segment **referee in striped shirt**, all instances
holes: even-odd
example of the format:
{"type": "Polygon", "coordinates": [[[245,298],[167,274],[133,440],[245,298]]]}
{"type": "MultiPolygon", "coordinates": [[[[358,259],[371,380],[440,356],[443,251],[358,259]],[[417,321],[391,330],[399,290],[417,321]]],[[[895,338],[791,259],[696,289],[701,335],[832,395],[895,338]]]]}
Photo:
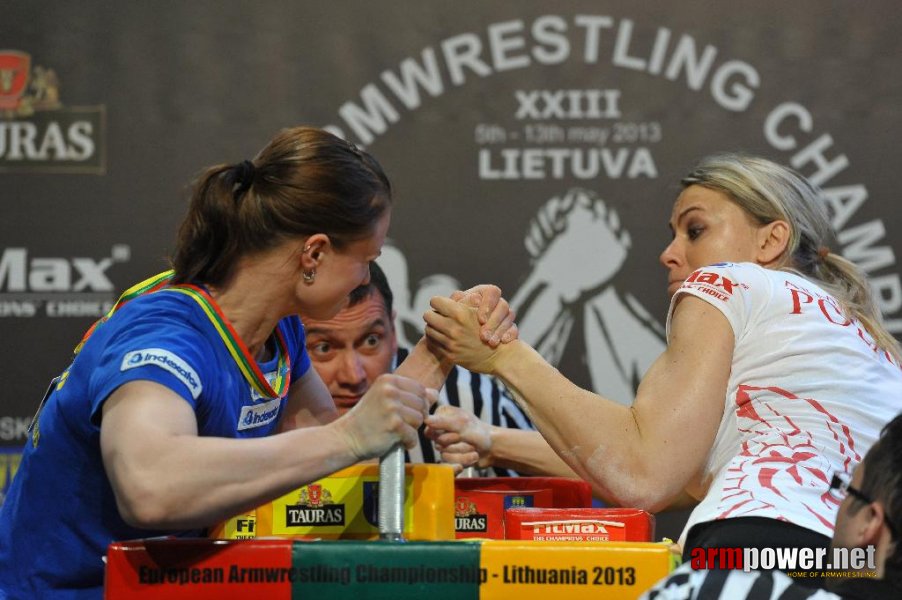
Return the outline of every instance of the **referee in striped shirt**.
{"type": "MultiPolygon", "coordinates": [[[[305,327],[307,349],[313,365],[332,395],[340,414],[350,410],[368,390],[378,376],[390,372],[407,357],[408,350],[398,347],[394,323],[393,296],[384,273],[376,263],[372,261],[370,283],[352,291],[348,305],[332,319],[321,321],[300,315],[305,327]]],[[[449,404],[470,412],[491,425],[507,428],[533,430],[533,426],[498,380],[455,366],[450,372],[436,405],[449,404]]],[[[440,461],[433,445],[420,428],[419,444],[407,452],[407,461],[414,463],[436,463],[440,461]]],[[[516,472],[498,466],[477,470],[480,476],[518,476],[516,472]]]]}

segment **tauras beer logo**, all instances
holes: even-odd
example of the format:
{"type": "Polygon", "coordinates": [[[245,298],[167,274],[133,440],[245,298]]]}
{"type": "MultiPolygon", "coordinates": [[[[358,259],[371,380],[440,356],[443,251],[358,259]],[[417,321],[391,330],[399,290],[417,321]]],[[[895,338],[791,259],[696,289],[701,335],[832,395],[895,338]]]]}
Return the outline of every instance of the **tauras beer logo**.
{"type": "Polygon", "coordinates": [[[458,497],[455,503],[455,530],[461,532],[487,532],[487,514],[482,514],[477,512],[476,504],[465,497],[458,497]]]}
{"type": "Polygon", "coordinates": [[[59,78],[53,69],[32,65],[31,55],[22,51],[6,50],[0,52],[0,171],[29,172],[58,172],[103,174],[105,170],[105,106],[64,108],[60,100],[59,78]]]}
{"type": "Polygon", "coordinates": [[[331,493],[320,484],[311,484],[301,489],[298,502],[294,505],[286,505],[286,526],[306,527],[319,526],[343,526],[345,522],[345,504],[334,504],[331,493]]]}

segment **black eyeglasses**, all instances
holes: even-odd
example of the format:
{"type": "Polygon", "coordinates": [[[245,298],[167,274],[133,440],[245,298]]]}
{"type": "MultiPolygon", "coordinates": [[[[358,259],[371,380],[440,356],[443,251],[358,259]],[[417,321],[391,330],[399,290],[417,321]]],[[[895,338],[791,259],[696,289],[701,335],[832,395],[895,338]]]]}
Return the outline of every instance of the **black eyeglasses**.
{"type": "MultiPolygon", "coordinates": [[[[874,501],[866,494],[851,485],[850,477],[845,473],[834,472],[830,486],[830,491],[836,491],[840,493],[844,499],[845,495],[850,495],[859,500],[870,505],[874,501]]],[[[897,532],[884,511],[884,520],[891,533],[894,538],[898,539],[897,532]]]]}
{"type": "Polygon", "coordinates": [[[847,474],[836,472],[833,475],[830,486],[830,491],[836,491],[844,497],[847,495],[851,495],[859,500],[869,504],[873,502],[871,498],[856,488],[851,485],[851,481],[847,474]]]}

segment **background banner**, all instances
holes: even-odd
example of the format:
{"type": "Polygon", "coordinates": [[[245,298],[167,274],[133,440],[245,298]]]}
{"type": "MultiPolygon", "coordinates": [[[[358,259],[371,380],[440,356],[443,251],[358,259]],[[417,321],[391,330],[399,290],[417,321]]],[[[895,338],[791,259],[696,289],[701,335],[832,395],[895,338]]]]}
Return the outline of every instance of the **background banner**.
{"type": "Polygon", "coordinates": [[[892,333],[902,333],[902,289],[896,255],[902,248],[902,222],[894,183],[902,166],[896,146],[902,123],[902,16],[894,0],[860,3],[816,0],[739,2],[413,2],[228,2],[158,2],[123,5],[100,2],[1,3],[0,62],[0,446],[21,447],[27,426],[49,380],[64,368],[80,335],[127,286],[165,268],[191,180],[206,165],[250,159],[278,129],[299,124],[325,126],[374,153],[396,186],[391,241],[380,260],[395,288],[402,341],[416,339],[429,296],[484,282],[499,284],[518,312],[522,335],[576,382],[628,404],[640,376],[665,345],[666,275],[657,258],[670,239],[667,223],[679,180],[702,155],[721,150],[746,150],[794,167],[824,188],[842,254],[867,270],[892,333]]]}

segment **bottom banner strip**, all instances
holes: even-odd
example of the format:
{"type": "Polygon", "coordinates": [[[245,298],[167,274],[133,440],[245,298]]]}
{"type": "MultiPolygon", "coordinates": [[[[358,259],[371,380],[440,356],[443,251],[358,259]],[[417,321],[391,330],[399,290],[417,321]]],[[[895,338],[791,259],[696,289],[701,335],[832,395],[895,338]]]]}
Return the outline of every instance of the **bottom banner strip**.
{"type": "Polygon", "coordinates": [[[677,558],[668,544],[629,542],[548,542],[501,540],[414,542],[251,540],[172,540],[137,541],[113,544],[109,547],[105,596],[108,600],[154,598],[308,598],[321,597],[450,600],[546,599],[551,595],[560,598],[634,599],[671,571],[677,558]]]}

